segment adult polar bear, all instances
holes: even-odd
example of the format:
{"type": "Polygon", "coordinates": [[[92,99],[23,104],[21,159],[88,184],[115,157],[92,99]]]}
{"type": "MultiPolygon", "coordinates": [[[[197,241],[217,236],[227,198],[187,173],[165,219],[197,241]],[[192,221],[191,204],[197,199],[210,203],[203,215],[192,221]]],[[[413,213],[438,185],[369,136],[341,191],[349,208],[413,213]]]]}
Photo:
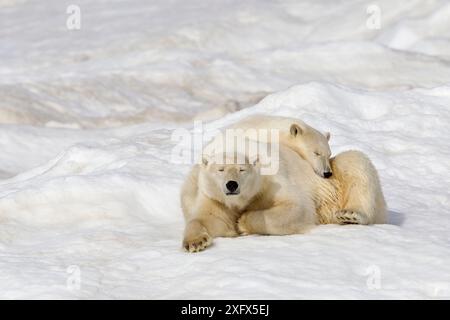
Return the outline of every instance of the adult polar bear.
{"type": "Polygon", "coordinates": [[[236,161],[237,156],[234,152],[230,154],[225,152],[204,157],[202,163],[194,166],[182,188],[181,197],[182,207],[186,222],[183,245],[188,252],[199,252],[211,244],[214,237],[231,237],[239,235],[237,228],[237,221],[243,213],[250,217],[256,216],[262,218],[252,221],[252,229],[255,233],[270,234],[286,234],[303,233],[315,225],[317,221],[314,202],[311,195],[301,182],[304,177],[303,171],[306,166],[312,171],[309,164],[302,160],[298,154],[286,146],[279,145],[278,170],[275,175],[260,175],[261,163],[259,159],[253,161],[247,155],[243,164],[236,161]]]}

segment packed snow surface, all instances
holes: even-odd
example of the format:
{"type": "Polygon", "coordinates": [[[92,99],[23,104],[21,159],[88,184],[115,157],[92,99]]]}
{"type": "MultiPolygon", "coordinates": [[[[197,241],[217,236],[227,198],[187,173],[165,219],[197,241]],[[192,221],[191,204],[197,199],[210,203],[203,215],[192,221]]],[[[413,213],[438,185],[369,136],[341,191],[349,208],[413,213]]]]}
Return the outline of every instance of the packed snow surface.
{"type": "Polygon", "coordinates": [[[318,1],[250,1],[114,0],[75,0],[81,11],[81,30],[69,30],[66,25],[68,1],[0,0],[0,285],[0,298],[155,298],[295,299],[300,298],[450,298],[450,1],[441,0],[318,1]],[[367,153],[378,169],[389,208],[389,224],[370,226],[318,226],[310,234],[287,236],[255,236],[216,239],[213,246],[200,254],[187,254],[180,248],[184,223],[179,201],[179,189],[191,164],[174,163],[172,153],[177,143],[171,137],[175,129],[193,130],[195,119],[202,120],[206,132],[226,126],[254,113],[298,117],[320,130],[332,132],[331,145],[334,154],[354,148],[367,153]]]}

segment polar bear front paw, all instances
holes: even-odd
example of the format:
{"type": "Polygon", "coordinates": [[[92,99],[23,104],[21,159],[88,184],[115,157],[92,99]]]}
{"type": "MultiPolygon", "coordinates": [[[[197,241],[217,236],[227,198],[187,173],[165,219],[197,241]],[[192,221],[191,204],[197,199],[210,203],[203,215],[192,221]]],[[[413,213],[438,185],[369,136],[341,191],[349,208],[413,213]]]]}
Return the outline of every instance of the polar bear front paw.
{"type": "Polygon", "coordinates": [[[345,210],[340,210],[336,212],[336,218],[340,225],[341,224],[368,224],[367,219],[365,215],[359,212],[351,210],[343,209],[345,210]]]}
{"type": "Polygon", "coordinates": [[[186,237],[183,241],[183,246],[185,250],[191,253],[194,253],[202,251],[212,244],[212,238],[209,234],[205,233],[199,235],[191,237],[186,237]]]}
{"type": "Polygon", "coordinates": [[[237,223],[237,228],[239,235],[243,235],[243,236],[251,234],[250,233],[250,232],[246,222],[247,218],[247,215],[243,214],[238,220],[237,223]]]}

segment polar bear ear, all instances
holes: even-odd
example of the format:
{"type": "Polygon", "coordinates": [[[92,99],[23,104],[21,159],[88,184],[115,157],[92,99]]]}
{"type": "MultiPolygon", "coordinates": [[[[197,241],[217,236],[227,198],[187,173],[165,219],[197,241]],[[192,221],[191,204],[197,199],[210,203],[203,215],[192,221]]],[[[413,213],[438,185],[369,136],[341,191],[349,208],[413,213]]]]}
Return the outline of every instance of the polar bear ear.
{"type": "Polygon", "coordinates": [[[326,139],[329,141],[331,136],[330,132],[326,132],[325,135],[326,139]]]}
{"type": "Polygon", "coordinates": [[[207,155],[202,155],[202,165],[207,166],[209,161],[208,162],[208,158],[205,156],[207,155]]]}
{"type": "Polygon", "coordinates": [[[245,158],[245,163],[252,166],[256,166],[260,163],[259,159],[259,155],[257,154],[253,155],[247,156],[245,158]]]}
{"type": "Polygon", "coordinates": [[[290,128],[290,132],[292,136],[296,137],[297,136],[303,134],[303,129],[297,124],[292,124],[290,128]]]}

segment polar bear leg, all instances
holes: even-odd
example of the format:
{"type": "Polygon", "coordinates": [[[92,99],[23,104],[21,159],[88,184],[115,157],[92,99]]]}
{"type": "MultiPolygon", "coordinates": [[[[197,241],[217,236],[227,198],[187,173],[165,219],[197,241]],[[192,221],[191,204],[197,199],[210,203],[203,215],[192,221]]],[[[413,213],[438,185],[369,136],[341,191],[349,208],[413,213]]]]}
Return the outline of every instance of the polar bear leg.
{"type": "Polygon", "coordinates": [[[364,224],[385,223],[386,219],[386,205],[377,172],[371,161],[362,153],[358,151],[346,151],[336,156],[332,161],[333,173],[343,186],[343,205],[342,209],[336,212],[336,220],[340,223],[364,224]]]}
{"type": "Polygon", "coordinates": [[[306,209],[299,206],[286,204],[282,204],[268,209],[245,212],[238,220],[238,229],[241,235],[255,234],[276,235],[282,235],[304,233],[310,229],[315,225],[314,215],[314,211],[311,213],[303,211],[306,209]]]}
{"type": "Polygon", "coordinates": [[[207,230],[200,220],[194,219],[187,223],[185,230],[183,242],[183,246],[185,250],[192,253],[201,251],[212,244],[212,238],[209,234],[207,230]]]}
{"type": "Polygon", "coordinates": [[[183,247],[189,252],[198,252],[203,250],[212,244],[215,237],[234,237],[238,235],[236,227],[236,223],[237,217],[226,211],[220,207],[214,204],[214,202],[204,198],[198,212],[197,210],[192,218],[188,220],[185,229],[183,243],[183,247]]]}

